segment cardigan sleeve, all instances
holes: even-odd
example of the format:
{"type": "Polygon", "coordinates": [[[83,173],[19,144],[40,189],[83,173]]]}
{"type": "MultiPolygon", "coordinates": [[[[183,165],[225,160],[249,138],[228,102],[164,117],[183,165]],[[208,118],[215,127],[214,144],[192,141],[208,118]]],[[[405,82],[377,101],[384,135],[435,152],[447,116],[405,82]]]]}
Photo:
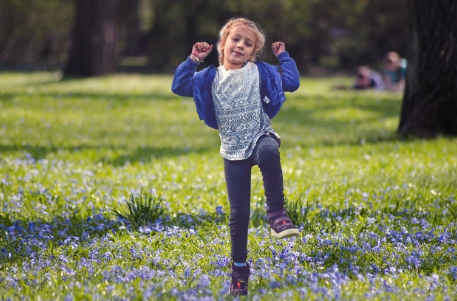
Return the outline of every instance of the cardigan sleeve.
{"type": "Polygon", "coordinates": [[[300,77],[295,61],[290,56],[288,52],[282,52],[278,57],[280,63],[281,73],[282,85],[285,92],[294,92],[299,88],[300,84],[300,77]]]}
{"type": "Polygon", "coordinates": [[[193,78],[196,71],[197,64],[188,57],[187,59],[178,66],[174,74],[171,88],[172,92],[180,96],[184,96],[193,97],[193,78]]]}

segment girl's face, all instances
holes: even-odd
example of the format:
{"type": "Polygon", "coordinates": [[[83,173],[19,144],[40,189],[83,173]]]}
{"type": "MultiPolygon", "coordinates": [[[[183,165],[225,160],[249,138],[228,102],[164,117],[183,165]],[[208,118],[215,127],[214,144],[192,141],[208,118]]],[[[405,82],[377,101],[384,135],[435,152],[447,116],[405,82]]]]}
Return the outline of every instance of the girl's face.
{"type": "Polygon", "coordinates": [[[252,29],[245,25],[240,24],[232,28],[226,39],[223,52],[224,54],[224,60],[223,65],[226,70],[232,70],[241,68],[246,61],[253,55],[254,55],[254,51],[256,42],[256,37],[252,29]]]}

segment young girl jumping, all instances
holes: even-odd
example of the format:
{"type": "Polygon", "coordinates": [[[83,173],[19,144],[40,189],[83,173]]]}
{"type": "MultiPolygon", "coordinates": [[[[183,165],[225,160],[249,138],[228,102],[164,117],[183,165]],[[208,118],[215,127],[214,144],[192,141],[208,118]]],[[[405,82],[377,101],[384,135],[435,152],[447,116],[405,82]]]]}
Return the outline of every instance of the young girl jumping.
{"type": "Polygon", "coordinates": [[[242,18],[236,18],[227,22],[220,31],[217,49],[219,53],[219,68],[212,65],[197,73],[195,68],[211,51],[213,46],[205,42],[199,42],[193,45],[192,52],[186,60],[177,67],[171,89],[176,94],[182,96],[193,96],[199,117],[206,125],[219,130],[221,141],[220,153],[224,160],[224,169],[230,207],[230,233],[232,245],[231,253],[232,261],[232,280],[230,290],[231,295],[247,295],[250,266],[246,263],[247,253],[248,229],[250,214],[251,166],[258,165],[262,174],[267,206],[267,212],[272,236],[282,238],[298,235],[298,230],[286,213],[284,206],[283,181],[279,149],[281,142],[279,135],[273,130],[270,119],[277,114],[285,100],[284,92],[293,92],[299,88],[299,75],[295,62],[285,50],[285,44],[281,42],[272,43],[272,51],[279,60],[280,66],[275,66],[256,60],[256,54],[264,48],[265,36],[259,27],[252,21],[242,18]]]}

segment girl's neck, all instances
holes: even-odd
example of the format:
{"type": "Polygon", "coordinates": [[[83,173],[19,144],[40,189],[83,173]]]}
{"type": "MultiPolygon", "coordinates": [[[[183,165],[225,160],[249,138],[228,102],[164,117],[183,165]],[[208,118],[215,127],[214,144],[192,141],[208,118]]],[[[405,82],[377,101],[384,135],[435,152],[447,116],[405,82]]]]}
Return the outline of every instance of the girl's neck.
{"type": "Polygon", "coordinates": [[[227,70],[235,70],[240,69],[245,66],[247,62],[245,62],[241,64],[235,64],[231,63],[226,60],[224,60],[223,67],[227,70]]]}

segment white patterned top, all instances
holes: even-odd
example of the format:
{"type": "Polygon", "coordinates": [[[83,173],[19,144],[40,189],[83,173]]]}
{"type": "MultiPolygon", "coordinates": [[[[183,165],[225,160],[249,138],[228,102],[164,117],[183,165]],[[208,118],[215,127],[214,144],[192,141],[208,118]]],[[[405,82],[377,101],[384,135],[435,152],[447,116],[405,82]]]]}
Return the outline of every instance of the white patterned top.
{"type": "Polygon", "coordinates": [[[243,68],[232,70],[227,70],[222,66],[218,66],[215,78],[212,84],[212,94],[221,143],[220,152],[222,157],[229,160],[243,160],[250,157],[257,141],[264,134],[273,134],[279,141],[280,137],[273,130],[270,119],[263,109],[260,93],[260,79],[258,69],[254,63],[248,62],[243,68]]]}

